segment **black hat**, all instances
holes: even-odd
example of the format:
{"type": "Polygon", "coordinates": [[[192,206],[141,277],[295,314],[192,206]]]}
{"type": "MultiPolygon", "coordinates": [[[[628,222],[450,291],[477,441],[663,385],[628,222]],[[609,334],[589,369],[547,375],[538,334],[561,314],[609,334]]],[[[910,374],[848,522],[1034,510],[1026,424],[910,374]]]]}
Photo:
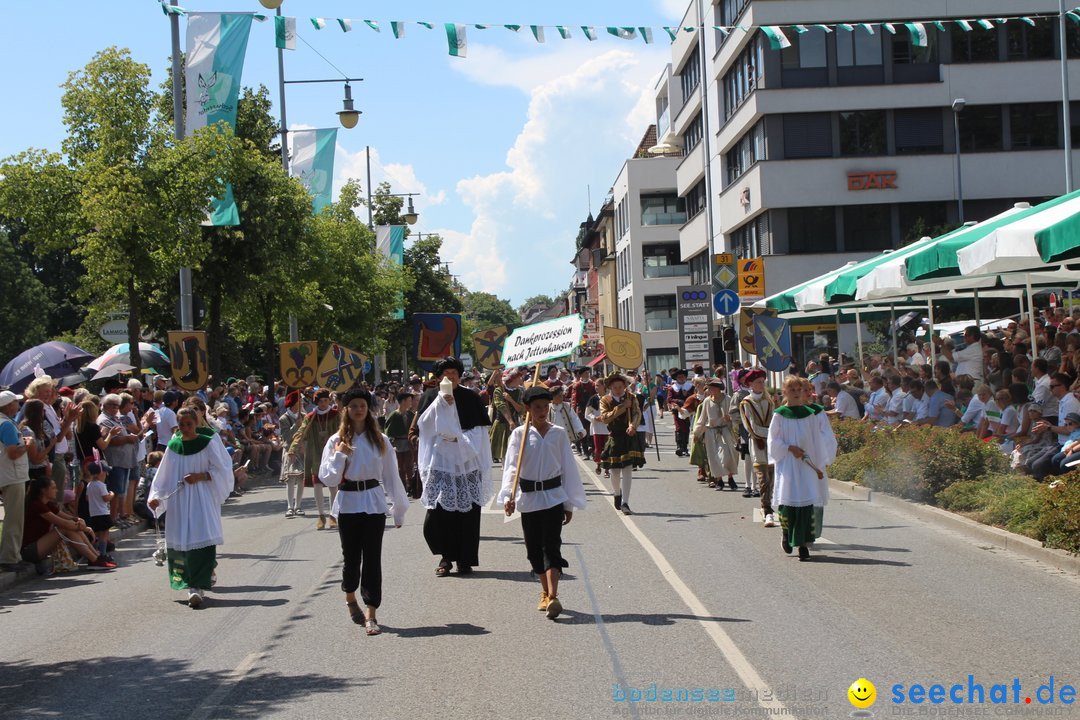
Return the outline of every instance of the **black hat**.
{"type": "Polygon", "coordinates": [[[324,398],[330,399],[331,395],[331,391],[327,388],[320,388],[315,392],[315,396],[316,400],[324,398]]]}
{"type": "Polygon", "coordinates": [[[686,376],[688,373],[686,369],[679,368],[681,369],[677,369],[671,374],[675,377],[682,375],[686,376]]]}
{"type": "Polygon", "coordinates": [[[552,400],[552,393],[546,387],[538,385],[530,388],[525,391],[523,397],[524,404],[528,404],[536,400],[552,400]]]}
{"type": "Polygon", "coordinates": [[[367,403],[369,407],[372,405],[372,397],[370,392],[362,387],[354,387],[346,392],[339,400],[339,407],[346,408],[353,399],[362,399],[367,403]]]}
{"type": "Polygon", "coordinates": [[[442,375],[447,370],[453,369],[458,372],[459,376],[464,374],[464,365],[459,359],[449,356],[433,364],[432,370],[433,374],[437,377],[442,375]]]}

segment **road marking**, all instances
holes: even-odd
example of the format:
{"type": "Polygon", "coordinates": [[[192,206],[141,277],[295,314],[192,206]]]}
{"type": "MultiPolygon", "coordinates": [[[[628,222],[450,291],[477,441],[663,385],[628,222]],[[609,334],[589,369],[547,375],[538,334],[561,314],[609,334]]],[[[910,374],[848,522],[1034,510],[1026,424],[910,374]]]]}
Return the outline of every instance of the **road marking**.
{"type": "MultiPolygon", "coordinates": [[[[759,706],[769,709],[771,714],[790,714],[784,705],[778,700],[765,698],[776,696],[765,681],[730,637],[717,623],[710,620],[713,616],[703,603],[681,578],[664,555],[638,527],[631,516],[624,515],[608,503],[602,503],[612,510],[653,561],[663,577],[691,611],[722,654],[748,690],[755,691],[759,706]]],[[[592,482],[609,494],[611,490],[595,475],[592,482]]],[[[584,463],[578,458],[578,464],[585,468],[584,463]]]]}

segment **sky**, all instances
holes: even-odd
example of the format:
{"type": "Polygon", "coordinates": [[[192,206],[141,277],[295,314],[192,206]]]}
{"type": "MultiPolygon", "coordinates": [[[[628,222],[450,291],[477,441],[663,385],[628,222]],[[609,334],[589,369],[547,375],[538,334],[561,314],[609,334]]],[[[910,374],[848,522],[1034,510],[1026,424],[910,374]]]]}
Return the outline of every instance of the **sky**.
{"type": "MultiPolygon", "coordinates": [[[[298,17],[298,48],[285,54],[286,79],[365,78],[352,86],[356,107],[364,112],[356,129],[339,131],[334,192],[350,177],[366,185],[365,147],[371,147],[373,186],[386,179],[396,193],[414,192],[420,219],[412,231],[440,233],[445,239],[443,258],[468,289],[492,292],[517,305],[534,294],[556,294],[569,286],[576,233],[589,212],[597,212],[620,170],[654,119],[653,87],[671,56],[667,35],[659,27],[678,24],[689,0],[550,0],[532,4],[519,0],[284,0],[282,13],[298,17]],[[468,24],[467,58],[448,56],[444,22],[468,24]],[[654,44],[614,38],[603,30],[608,25],[654,27],[654,44]],[[572,39],[564,40],[549,26],[544,45],[535,42],[528,25],[568,25],[572,39]],[[389,21],[409,21],[403,39],[393,38],[389,21]],[[596,25],[599,39],[589,43],[579,28],[596,25]],[[353,32],[343,33],[334,19],[353,18],[353,32]],[[319,32],[309,22],[311,16],[327,18],[327,27],[319,32]],[[506,23],[523,25],[518,34],[502,28],[506,23]],[[377,21],[381,33],[366,27],[364,19],[377,21]],[[492,25],[485,31],[471,27],[475,23],[492,25]],[[432,31],[414,21],[435,23],[432,31]]],[[[166,78],[170,45],[169,24],[156,0],[101,0],[93,4],[66,0],[6,0],[0,4],[0,26],[7,28],[0,49],[4,110],[0,115],[0,158],[34,147],[58,151],[64,134],[59,85],[103,48],[113,45],[129,48],[134,58],[152,67],[155,85],[166,78]]],[[[286,103],[290,128],[335,127],[343,93],[341,84],[289,84],[286,103]]],[[[244,85],[266,84],[277,106],[277,64],[272,22],[253,24],[243,79],[244,85]]],[[[247,11],[269,13],[255,0],[180,0],[190,11],[247,11]]]]}

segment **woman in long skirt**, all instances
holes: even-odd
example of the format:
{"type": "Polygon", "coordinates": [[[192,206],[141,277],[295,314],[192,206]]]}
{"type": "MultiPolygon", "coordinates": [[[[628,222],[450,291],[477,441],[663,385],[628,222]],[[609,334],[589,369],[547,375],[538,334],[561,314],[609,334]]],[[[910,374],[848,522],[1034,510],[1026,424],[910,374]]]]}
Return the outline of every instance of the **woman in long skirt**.
{"type": "Polygon", "coordinates": [[[602,467],[610,471],[613,485],[615,507],[628,515],[632,514],[629,501],[633,468],[645,466],[642,439],[636,430],[641,423],[641,410],[637,399],[628,392],[628,380],[616,372],[607,378],[608,393],[601,398],[599,420],[608,427],[609,433],[601,458],[602,467]]]}

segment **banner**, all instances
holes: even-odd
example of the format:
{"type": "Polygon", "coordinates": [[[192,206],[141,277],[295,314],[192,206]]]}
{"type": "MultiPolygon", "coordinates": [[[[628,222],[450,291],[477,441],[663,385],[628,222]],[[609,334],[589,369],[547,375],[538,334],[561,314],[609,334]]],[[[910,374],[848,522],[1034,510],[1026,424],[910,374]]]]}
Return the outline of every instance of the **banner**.
{"type": "Polygon", "coordinates": [[[449,56],[465,58],[467,54],[467,37],[465,25],[446,23],[445,28],[447,35],[449,56]]]}
{"type": "Polygon", "coordinates": [[[415,313],[413,317],[413,342],[416,356],[419,366],[426,371],[430,371],[434,363],[446,357],[461,357],[461,315],[444,313],[415,313]]]}
{"type": "Polygon", "coordinates": [[[604,346],[607,357],[614,365],[625,370],[638,370],[643,364],[642,336],[639,332],[629,331],[606,326],[603,328],[604,346]]]}
{"type": "MultiPolygon", "coordinates": [[[[185,74],[187,106],[186,127],[188,133],[223,120],[235,129],[237,106],[241,84],[241,78],[252,19],[252,14],[193,13],[188,14],[185,74]]],[[[215,226],[239,225],[239,216],[230,184],[224,196],[212,202],[209,223],[215,226]]]]}
{"type": "Polygon", "coordinates": [[[367,359],[363,354],[333,342],[328,349],[318,367],[316,382],[319,386],[327,388],[334,392],[343,392],[353,387],[362,378],[365,363],[367,359]]]}
{"type": "Polygon", "coordinates": [[[315,384],[317,371],[318,347],[315,341],[281,343],[279,367],[283,383],[291,388],[305,388],[315,384]]]}
{"type": "MultiPolygon", "coordinates": [[[[405,232],[405,225],[392,225],[390,226],[377,226],[376,231],[376,243],[378,251],[390,259],[400,268],[403,264],[403,259],[405,232]]],[[[397,307],[391,315],[391,319],[404,320],[404,300],[403,293],[399,292],[397,299],[397,307]]]]}
{"type": "Polygon", "coordinates": [[[755,318],[759,315],[767,315],[771,317],[777,317],[777,311],[772,309],[747,307],[743,306],[740,311],[739,322],[739,341],[742,348],[746,353],[753,355],[757,353],[755,342],[755,318]]]}
{"type": "Polygon", "coordinates": [[[275,40],[277,48],[281,49],[296,50],[296,17],[291,17],[275,16],[275,40]]]}
{"type": "Polygon", "coordinates": [[[476,364],[486,370],[493,370],[500,366],[503,345],[509,332],[508,326],[501,325],[472,334],[476,364]]]}
{"type": "Polygon", "coordinates": [[[755,318],[755,342],[758,359],[761,365],[770,371],[779,372],[786,370],[792,360],[792,340],[790,324],[787,320],[764,315],[760,315],[755,318]]]}
{"type": "Polygon", "coordinates": [[[290,167],[291,175],[299,179],[313,197],[313,212],[317,214],[331,203],[337,129],[308,130],[290,131],[292,157],[290,167]]]}
{"type": "Polygon", "coordinates": [[[580,344],[584,331],[584,319],[579,315],[575,314],[542,322],[516,329],[505,341],[502,356],[502,363],[507,369],[528,365],[532,365],[569,356],[580,344]]]}
{"type": "Polygon", "coordinates": [[[765,277],[764,258],[759,258],[742,259],[738,261],[738,296],[743,301],[756,301],[765,298],[765,277]]]}
{"type": "Polygon", "coordinates": [[[189,391],[199,390],[206,385],[209,372],[207,342],[207,333],[203,331],[168,331],[168,343],[173,383],[182,389],[189,391]]]}

